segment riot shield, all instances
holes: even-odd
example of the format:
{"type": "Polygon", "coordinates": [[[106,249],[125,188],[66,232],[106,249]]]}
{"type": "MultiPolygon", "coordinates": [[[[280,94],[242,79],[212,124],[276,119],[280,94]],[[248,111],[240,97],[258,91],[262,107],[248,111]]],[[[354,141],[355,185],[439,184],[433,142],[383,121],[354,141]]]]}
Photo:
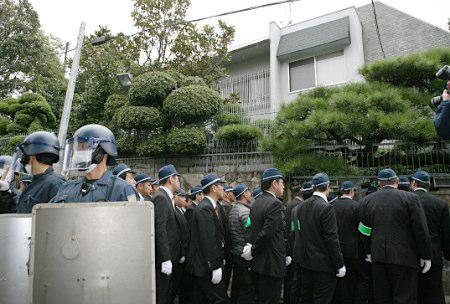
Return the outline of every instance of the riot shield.
{"type": "Polygon", "coordinates": [[[155,278],[154,226],[153,204],[139,202],[137,203],[92,203],[70,204],[40,204],[33,207],[33,231],[32,236],[30,274],[31,278],[30,303],[37,304],[83,304],[87,303],[104,304],[152,304],[156,303],[155,278]]]}
{"type": "Polygon", "coordinates": [[[23,304],[27,302],[29,285],[28,269],[27,265],[29,260],[32,220],[31,215],[4,214],[0,216],[0,303],[5,304],[23,304]]]}

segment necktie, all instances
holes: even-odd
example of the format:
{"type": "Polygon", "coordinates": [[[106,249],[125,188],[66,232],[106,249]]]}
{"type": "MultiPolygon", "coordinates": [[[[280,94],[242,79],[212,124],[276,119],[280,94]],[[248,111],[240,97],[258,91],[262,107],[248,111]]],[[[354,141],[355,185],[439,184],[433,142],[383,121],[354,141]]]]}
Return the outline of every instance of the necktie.
{"type": "Polygon", "coordinates": [[[216,214],[217,218],[220,219],[218,207],[217,205],[214,209],[216,214]]]}

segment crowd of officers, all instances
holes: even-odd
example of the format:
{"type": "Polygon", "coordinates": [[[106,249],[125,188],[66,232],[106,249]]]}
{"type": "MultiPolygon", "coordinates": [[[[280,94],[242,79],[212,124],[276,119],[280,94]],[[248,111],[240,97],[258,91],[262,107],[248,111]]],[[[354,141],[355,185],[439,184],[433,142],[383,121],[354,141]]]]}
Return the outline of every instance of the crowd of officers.
{"type": "Polygon", "coordinates": [[[47,132],[37,132],[29,135],[19,147],[21,165],[28,174],[20,177],[18,190],[4,176],[16,166],[9,157],[0,157],[0,212],[30,213],[34,205],[42,203],[120,201],[151,201],[155,205],[156,300],[158,304],[187,303],[279,303],[281,297],[285,303],[319,304],[326,303],[409,303],[445,304],[442,277],[443,258],[450,260],[450,219],[448,203],[430,194],[430,175],[422,170],[412,175],[412,184],[389,169],[380,170],[378,177],[378,187],[359,201],[355,201],[356,187],[351,181],[341,182],[339,197],[332,192],[328,175],[319,172],[309,181],[305,181],[292,199],[285,205],[285,182],[281,171],[272,167],[262,173],[260,187],[252,191],[244,183],[228,185],[215,173],[204,175],[199,185],[192,187],[187,193],[181,188],[180,175],[172,164],[159,169],[157,179],[143,173],[137,173],[124,164],[116,165],[117,150],[114,136],[110,130],[100,125],[88,125],[77,130],[67,144],[63,168],[83,172],[82,178],[67,180],[53,171],[53,165],[59,161],[59,144],[55,135],[47,132]],[[116,166],[111,172],[107,166],[116,166]]]}

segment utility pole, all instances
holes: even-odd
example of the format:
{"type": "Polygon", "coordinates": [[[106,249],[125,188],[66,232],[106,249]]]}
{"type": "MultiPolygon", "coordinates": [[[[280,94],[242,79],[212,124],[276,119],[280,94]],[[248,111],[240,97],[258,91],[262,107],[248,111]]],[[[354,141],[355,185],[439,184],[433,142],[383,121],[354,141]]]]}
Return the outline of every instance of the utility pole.
{"type": "MultiPolygon", "coordinates": [[[[72,104],[74,93],[76,81],[78,73],[79,65],[81,54],[84,38],[86,23],[82,22],[80,26],[79,33],[76,46],[68,85],[65,98],[63,110],[61,118],[59,130],[58,135],[58,139],[60,143],[61,148],[60,155],[60,159],[59,163],[55,166],[55,170],[60,173],[62,169],[62,163],[64,155],[64,149],[71,112],[72,104]]],[[[66,45],[66,51],[67,49],[67,43],[66,45]]]]}
{"type": "Polygon", "coordinates": [[[64,56],[64,65],[63,63],[64,69],[64,74],[66,71],[67,59],[68,51],[70,44],[69,42],[66,42],[64,56]]]}

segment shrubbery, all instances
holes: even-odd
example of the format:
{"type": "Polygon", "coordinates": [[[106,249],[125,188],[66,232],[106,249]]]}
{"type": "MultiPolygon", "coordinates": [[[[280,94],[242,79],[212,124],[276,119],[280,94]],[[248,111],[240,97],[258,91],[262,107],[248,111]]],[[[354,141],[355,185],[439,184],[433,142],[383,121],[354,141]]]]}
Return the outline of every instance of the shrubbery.
{"type": "Polygon", "coordinates": [[[257,127],[252,125],[244,125],[235,124],[231,125],[227,125],[219,128],[219,129],[214,136],[215,140],[236,141],[249,141],[262,138],[263,135],[261,130],[257,127]]]}
{"type": "Polygon", "coordinates": [[[148,72],[134,78],[131,86],[129,92],[129,101],[131,105],[138,106],[145,106],[160,107],[164,99],[177,87],[177,83],[169,74],[162,72],[148,72]]]}
{"type": "Polygon", "coordinates": [[[168,133],[166,142],[168,148],[172,153],[179,154],[198,154],[203,152],[206,146],[206,142],[207,140],[206,136],[205,131],[199,128],[184,128],[182,129],[174,129],[168,133]]]}
{"type": "Polygon", "coordinates": [[[137,155],[142,156],[158,156],[162,155],[167,152],[166,136],[167,135],[163,134],[161,135],[157,135],[153,136],[150,138],[139,142],[136,149],[137,155]]]}
{"type": "Polygon", "coordinates": [[[157,109],[152,107],[136,106],[125,106],[120,108],[113,117],[113,123],[117,128],[121,128],[128,131],[133,131],[139,134],[145,133],[149,133],[159,128],[163,125],[163,120],[160,111],[157,109]]]}

